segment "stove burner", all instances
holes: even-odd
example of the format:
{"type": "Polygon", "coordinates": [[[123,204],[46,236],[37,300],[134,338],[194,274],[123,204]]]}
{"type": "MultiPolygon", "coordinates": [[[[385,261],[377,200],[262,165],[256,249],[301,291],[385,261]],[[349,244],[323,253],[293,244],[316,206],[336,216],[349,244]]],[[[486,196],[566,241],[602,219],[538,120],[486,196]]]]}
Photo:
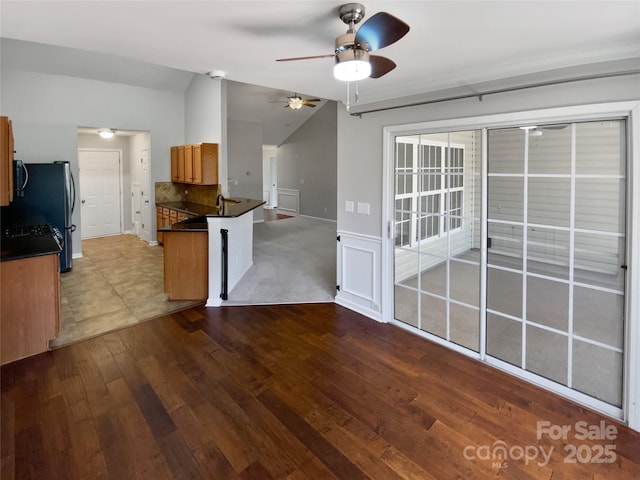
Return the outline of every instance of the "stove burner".
{"type": "Polygon", "coordinates": [[[41,225],[21,226],[15,226],[9,227],[2,229],[2,238],[11,238],[28,237],[48,235],[55,233],[49,224],[41,224],[41,225]]]}

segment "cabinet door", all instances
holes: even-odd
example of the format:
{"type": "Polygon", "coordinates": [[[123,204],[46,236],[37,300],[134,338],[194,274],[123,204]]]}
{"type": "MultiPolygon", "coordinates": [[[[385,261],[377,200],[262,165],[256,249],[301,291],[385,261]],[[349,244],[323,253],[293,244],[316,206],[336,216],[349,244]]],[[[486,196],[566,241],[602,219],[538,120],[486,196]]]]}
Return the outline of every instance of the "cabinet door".
{"type": "Polygon", "coordinates": [[[171,181],[174,182],[178,182],[178,148],[178,146],[171,147],[171,181]]]}
{"type": "Polygon", "coordinates": [[[200,154],[201,168],[200,170],[202,175],[200,183],[207,185],[214,185],[219,183],[218,174],[218,144],[204,143],[201,146],[201,156],[200,154]]]}
{"type": "Polygon", "coordinates": [[[0,117],[0,205],[7,206],[13,199],[13,152],[14,148],[11,122],[8,118],[9,117],[0,117]]]}
{"type": "Polygon", "coordinates": [[[162,243],[162,233],[158,231],[162,226],[162,207],[156,207],[156,216],[157,236],[157,241],[161,243],[162,243]]]}
{"type": "Polygon", "coordinates": [[[177,146],[177,157],[178,158],[177,165],[177,182],[185,182],[185,146],[177,146]]]}
{"type": "Polygon", "coordinates": [[[193,145],[193,183],[198,184],[203,184],[203,174],[202,151],[202,145],[193,145]]]}
{"type": "Polygon", "coordinates": [[[184,148],[185,153],[184,155],[185,173],[184,178],[185,176],[185,182],[189,183],[193,183],[194,170],[193,166],[194,156],[194,152],[193,145],[185,145],[184,148]]]}

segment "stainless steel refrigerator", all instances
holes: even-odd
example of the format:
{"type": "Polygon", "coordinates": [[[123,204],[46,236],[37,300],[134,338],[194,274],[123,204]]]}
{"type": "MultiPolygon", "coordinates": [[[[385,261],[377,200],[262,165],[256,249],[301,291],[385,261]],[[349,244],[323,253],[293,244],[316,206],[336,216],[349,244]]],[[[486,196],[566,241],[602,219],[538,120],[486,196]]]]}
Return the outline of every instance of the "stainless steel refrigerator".
{"type": "Polygon", "coordinates": [[[13,218],[20,217],[23,223],[31,221],[38,224],[44,221],[59,231],[62,237],[63,249],[60,255],[60,271],[64,272],[72,269],[72,234],[76,227],[72,223],[72,215],[75,205],[75,183],[70,168],[69,162],[61,161],[50,163],[24,163],[24,171],[15,177],[23,185],[16,185],[16,193],[13,200],[8,208],[13,218]]]}

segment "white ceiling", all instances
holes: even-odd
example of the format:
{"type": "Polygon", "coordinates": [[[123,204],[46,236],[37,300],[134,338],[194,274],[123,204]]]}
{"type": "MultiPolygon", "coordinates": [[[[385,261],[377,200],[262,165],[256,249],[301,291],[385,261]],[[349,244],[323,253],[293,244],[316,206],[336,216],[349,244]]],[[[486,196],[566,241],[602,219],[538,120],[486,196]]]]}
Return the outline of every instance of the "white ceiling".
{"type": "MultiPolygon", "coordinates": [[[[319,0],[263,1],[95,1],[0,1],[2,12],[0,27],[2,37],[105,53],[195,73],[223,70],[229,80],[278,89],[277,97],[295,93],[346,102],[346,85],[332,78],[332,58],[293,62],[275,63],[276,58],[332,53],[335,37],[346,32],[346,26],[338,19],[337,10],[343,1],[319,0]]],[[[359,85],[361,105],[452,88],[470,87],[479,83],[551,70],[640,57],[640,1],[365,1],[366,19],[379,11],[386,11],[406,21],[412,30],[397,43],[377,52],[394,60],[399,66],[383,78],[363,80],[359,85]]]]}

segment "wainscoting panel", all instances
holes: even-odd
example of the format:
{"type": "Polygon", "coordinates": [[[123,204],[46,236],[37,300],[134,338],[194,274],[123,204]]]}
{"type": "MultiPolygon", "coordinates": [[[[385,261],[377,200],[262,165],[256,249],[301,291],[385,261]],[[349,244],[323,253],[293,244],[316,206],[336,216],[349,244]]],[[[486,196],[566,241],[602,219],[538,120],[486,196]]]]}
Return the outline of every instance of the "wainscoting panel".
{"type": "Polygon", "coordinates": [[[381,321],[381,239],[376,237],[340,231],[337,252],[337,284],[340,288],[335,299],[336,303],[351,309],[378,321],[381,321]]]}
{"type": "Polygon", "coordinates": [[[277,206],[278,210],[282,213],[295,215],[299,215],[299,190],[293,189],[278,188],[277,191],[278,198],[277,199],[277,206]]]}

